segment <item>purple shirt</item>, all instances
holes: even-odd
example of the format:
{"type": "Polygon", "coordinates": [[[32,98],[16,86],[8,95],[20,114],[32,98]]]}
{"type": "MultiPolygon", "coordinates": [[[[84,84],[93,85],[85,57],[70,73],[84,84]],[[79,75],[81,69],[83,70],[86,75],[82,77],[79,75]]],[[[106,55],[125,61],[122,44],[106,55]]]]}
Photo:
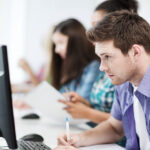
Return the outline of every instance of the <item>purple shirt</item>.
{"type": "MultiPolygon", "coordinates": [[[[136,134],[135,127],[135,123],[133,111],[133,86],[128,82],[125,83],[119,86],[116,86],[115,94],[115,98],[113,106],[111,112],[112,116],[118,120],[121,120],[123,124],[124,132],[127,140],[126,147],[127,150],[139,150],[138,138],[136,134]]],[[[150,138],[150,66],[137,89],[135,93],[136,97],[137,97],[141,104],[145,115],[147,129],[149,136],[149,140],[150,138]]]]}

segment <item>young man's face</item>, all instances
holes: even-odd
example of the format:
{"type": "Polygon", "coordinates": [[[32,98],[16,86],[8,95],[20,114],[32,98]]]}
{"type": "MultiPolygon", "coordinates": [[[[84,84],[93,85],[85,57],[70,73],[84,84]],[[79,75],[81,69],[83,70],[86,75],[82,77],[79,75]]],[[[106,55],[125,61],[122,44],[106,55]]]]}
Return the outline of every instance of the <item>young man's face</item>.
{"type": "Polygon", "coordinates": [[[114,46],[112,39],[111,41],[100,42],[96,42],[95,45],[95,51],[97,55],[101,58],[100,70],[103,71],[105,71],[107,74],[111,79],[113,84],[116,85],[121,84],[127,81],[130,81],[132,78],[135,72],[135,66],[133,62],[128,54],[126,55],[122,54],[121,50],[115,47],[114,46]]]}

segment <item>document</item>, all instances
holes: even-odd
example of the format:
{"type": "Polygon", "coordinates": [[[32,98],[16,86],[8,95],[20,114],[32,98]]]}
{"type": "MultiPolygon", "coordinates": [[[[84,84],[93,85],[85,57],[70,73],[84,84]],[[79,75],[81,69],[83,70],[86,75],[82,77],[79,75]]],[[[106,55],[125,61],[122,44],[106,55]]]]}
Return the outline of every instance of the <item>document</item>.
{"type": "Polygon", "coordinates": [[[116,144],[103,144],[101,145],[97,145],[85,147],[78,148],[81,150],[124,150],[126,149],[116,144]]]}
{"type": "Polygon", "coordinates": [[[82,123],[86,121],[85,120],[79,119],[74,119],[64,110],[62,109],[67,106],[57,101],[60,99],[66,100],[65,99],[65,97],[57,90],[51,85],[48,82],[44,81],[41,83],[29,93],[24,98],[27,103],[35,109],[39,111],[45,116],[50,117],[52,119],[54,119],[64,124],[65,124],[65,119],[68,115],[70,124],[82,123]]]}

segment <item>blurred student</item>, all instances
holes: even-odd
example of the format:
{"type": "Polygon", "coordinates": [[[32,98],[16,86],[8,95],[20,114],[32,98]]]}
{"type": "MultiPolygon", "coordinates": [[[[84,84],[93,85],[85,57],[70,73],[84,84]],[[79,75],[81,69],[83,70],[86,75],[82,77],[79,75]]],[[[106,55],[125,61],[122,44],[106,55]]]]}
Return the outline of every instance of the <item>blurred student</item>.
{"type": "MultiPolygon", "coordinates": [[[[67,90],[76,92],[84,98],[89,100],[91,90],[94,82],[100,72],[99,69],[100,62],[99,64],[98,58],[95,53],[93,44],[87,40],[86,33],[86,31],[84,27],[78,20],[74,19],[68,19],[61,22],[57,25],[55,27],[53,31],[52,38],[52,47],[51,66],[50,70],[51,76],[51,82],[54,87],[59,90],[63,93],[67,90]]],[[[23,101],[15,101],[14,104],[15,107],[20,109],[31,108],[23,101]]]]}
{"type": "MultiPolygon", "coordinates": [[[[111,80],[107,75],[106,73],[102,72],[100,72],[100,73],[93,85],[90,95],[90,99],[86,99],[84,98],[80,95],[74,92],[67,93],[69,94],[71,98],[71,102],[61,101],[63,100],[59,101],[67,105],[65,109],[67,112],[71,114],[73,118],[80,118],[91,120],[89,121],[93,121],[87,123],[91,126],[97,125],[93,123],[99,123],[103,121],[108,119],[110,117],[110,113],[114,98],[114,86],[111,81],[111,80]]],[[[128,1],[120,0],[106,0],[98,5],[95,9],[93,13],[91,23],[92,21],[92,26],[95,26],[98,21],[101,21],[104,16],[111,12],[113,12],[119,10],[127,10],[137,12],[137,2],[134,0],[126,0],[128,1]]]]}
{"type": "Polygon", "coordinates": [[[66,89],[70,91],[73,91],[77,93],[86,99],[89,99],[91,90],[94,82],[100,71],[99,70],[99,64],[100,64],[97,57],[94,52],[94,46],[87,39],[86,35],[86,31],[84,27],[78,20],[74,19],[68,19],[61,22],[57,25],[55,27],[52,38],[53,43],[52,54],[52,62],[51,66],[52,80],[52,85],[56,88],[60,90],[61,93],[66,92],[66,89]]]}
{"type": "Polygon", "coordinates": [[[30,65],[25,58],[21,58],[18,63],[18,65],[27,75],[29,79],[27,81],[17,84],[12,84],[12,90],[15,94],[17,92],[21,92],[25,93],[28,92],[38,85],[41,82],[45,80],[48,81],[50,81],[50,68],[51,58],[52,42],[51,37],[52,39],[51,35],[52,36],[53,27],[51,27],[49,31],[48,36],[49,39],[46,39],[44,43],[45,45],[44,44],[45,52],[45,64],[43,64],[40,68],[37,73],[35,73],[30,65]]]}
{"type": "MultiPolygon", "coordinates": [[[[150,146],[150,130],[149,126],[150,118],[150,83],[149,85],[150,79],[150,27],[149,23],[135,13],[127,11],[117,11],[109,14],[100,22],[93,28],[88,31],[87,34],[90,40],[95,43],[96,47],[96,53],[101,59],[101,64],[100,69],[108,74],[113,84],[119,86],[116,86],[115,94],[115,98],[111,112],[111,117],[106,121],[105,121],[95,128],[85,132],[78,134],[72,134],[69,142],[66,141],[66,135],[62,135],[59,139],[59,143],[63,145],[73,145],[68,147],[68,150],[76,150],[78,149],[71,146],[77,147],[84,146],[106,143],[113,143],[121,138],[125,135],[127,139],[126,148],[128,150],[149,150],[150,146]]],[[[62,147],[58,147],[54,150],[62,150],[67,149],[67,147],[63,146],[62,147]]]]}

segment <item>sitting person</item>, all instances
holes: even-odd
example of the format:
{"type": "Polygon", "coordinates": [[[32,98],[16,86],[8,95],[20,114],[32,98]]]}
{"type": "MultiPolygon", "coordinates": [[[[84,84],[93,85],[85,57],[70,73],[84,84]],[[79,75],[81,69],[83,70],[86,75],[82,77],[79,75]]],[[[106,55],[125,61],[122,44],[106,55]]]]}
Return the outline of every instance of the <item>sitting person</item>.
{"type": "Polygon", "coordinates": [[[87,123],[87,124],[93,127],[96,125],[96,124],[108,119],[110,116],[110,112],[114,97],[114,86],[111,82],[107,75],[103,72],[102,72],[97,79],[94,84],[90,95],[90,100],[87,100],[82,97],[76,93],[74,92],[65,93],[64,95],[66,98],[69,93],[70,101],[59,100],[60,102],[65,104],[67,107],[63,108],[74,118],[87,119],[91,121],[93,122],[90,122],[87,123]]]}
{"type": "MultiPolygon", "coordinates": [[[[99,123],[103,121],[108,119],[110,117],[110,113],[114,97],[114,87],[110,79],[104,72],[100,72],[100,73],[95,82],[93,85],[90,96],[90,99],[86,99],[82,97],[83,96],[78,94],[74,92],[67,93],[69,94],[71,98],[71,102],[68,102],[60,100],[60,101],[68,106],[64,109],[71,114],[73,118],[81,118],[90,120],[91,122],[87,123],[92,126],[93,126],[97,125],[93,123],[99,123]]],[[[95,9],[94,14],[93,12],[91,23],[92,21],[92,26],[95,26],[97,22],[102,20],[102,18],[109,13],[119,10],[133,10],[137,13],[137,2],[134,0],[127,1],[121,0],[106,0],[98,5],[95,9]]]]}
{"type": "Polygon", "coordinates": [[[63,21],[57,25],[55,27],[52,38],[53,43],[52,56],[51,72],[52,74],[52,85],[63,93],[64,92],[65,92],[67,88],[69,91],[73,91],[77,93],[86,99],[89,99],[91,90],[94,82],[100,71],[99,70],[99,62],[97,59],[97,57],[94,52],[94,46],[87,40],[84,27],[80,22],[75,19],[68,19],[64,21],[63,21]]]}
{"type": "Polygon", "coordinates": [[[51,39],[53,27],[51,27],[49,32],[48,34],[48,38],[50,39],[46,40],[45,39],[45,44],[46,42],[44,49],[45,47],[45,56],[46,54],[45,60],[45,64],[41,65],[41,66],[37,73],[34,72],[32,68],[28,62],[25,58],[21,58],[18,63],[19,67],[26,73],[29,79],[27,81],[15,84],[13,84],[11,85],[12,89],[12,92],[15,93],[26,93],[30,91],[34,88],[40,83],[45,80],[49,82],[50,82],[50,69],[51,57],[52,41],[51,39]]]}
{"type": "Polygon", "coordinates": [[[87,34],[90,40],[94,42],[96,46],[96,53],[101,59],[101,64],[100,69],[108,74],[113,84],[119,86],[116,86],[115,94],[115,98],[111,112],[111,117],[107,120],[102,123],[97,127],[85,132],[71,135],[71,140],[67,142],[65,134],[58,138],[61,145],[66,145],[62,147],[58,147],[54,150],[60,150],[66,149],[66,146],[70,145],[68,149],[77,150],[77,147],[84,146],[106,143],[113,143],[121,138],[125,135],[127,139],[126,148],[128,150],[149,150],[150,146],[150,130],[149,126],[150,118],[149,119],[150,111],[150,91],[150,77],[150,27],[149,23],[135,13],[127,11],[118,11],[109,14],[100,22],[93,28],[88,31],[87,34]]]}
{"type": "MultiPolygon", "coordinates": [[[[66,91],[67,88],[69,91],[73,91],[77,93],[86,99],[89,99],[91,90],[94,82],[100,72],[99,69],[99,64],[98,58],[95,53],[93,44],[88,41],[86,37],[86,31],[84,27],[78,20],[74,19],[68,19],[66,20],[61,22],[57,25],[55,27],[53,31],[52,38],[52,56],[50,72],[51,74],[51,79],[52,85],[62,93],[66,91]]],[[[17,100],[13,102],[15,107],[20,109],[29,108],[28,105],[21,101],[17,100]]]]}

